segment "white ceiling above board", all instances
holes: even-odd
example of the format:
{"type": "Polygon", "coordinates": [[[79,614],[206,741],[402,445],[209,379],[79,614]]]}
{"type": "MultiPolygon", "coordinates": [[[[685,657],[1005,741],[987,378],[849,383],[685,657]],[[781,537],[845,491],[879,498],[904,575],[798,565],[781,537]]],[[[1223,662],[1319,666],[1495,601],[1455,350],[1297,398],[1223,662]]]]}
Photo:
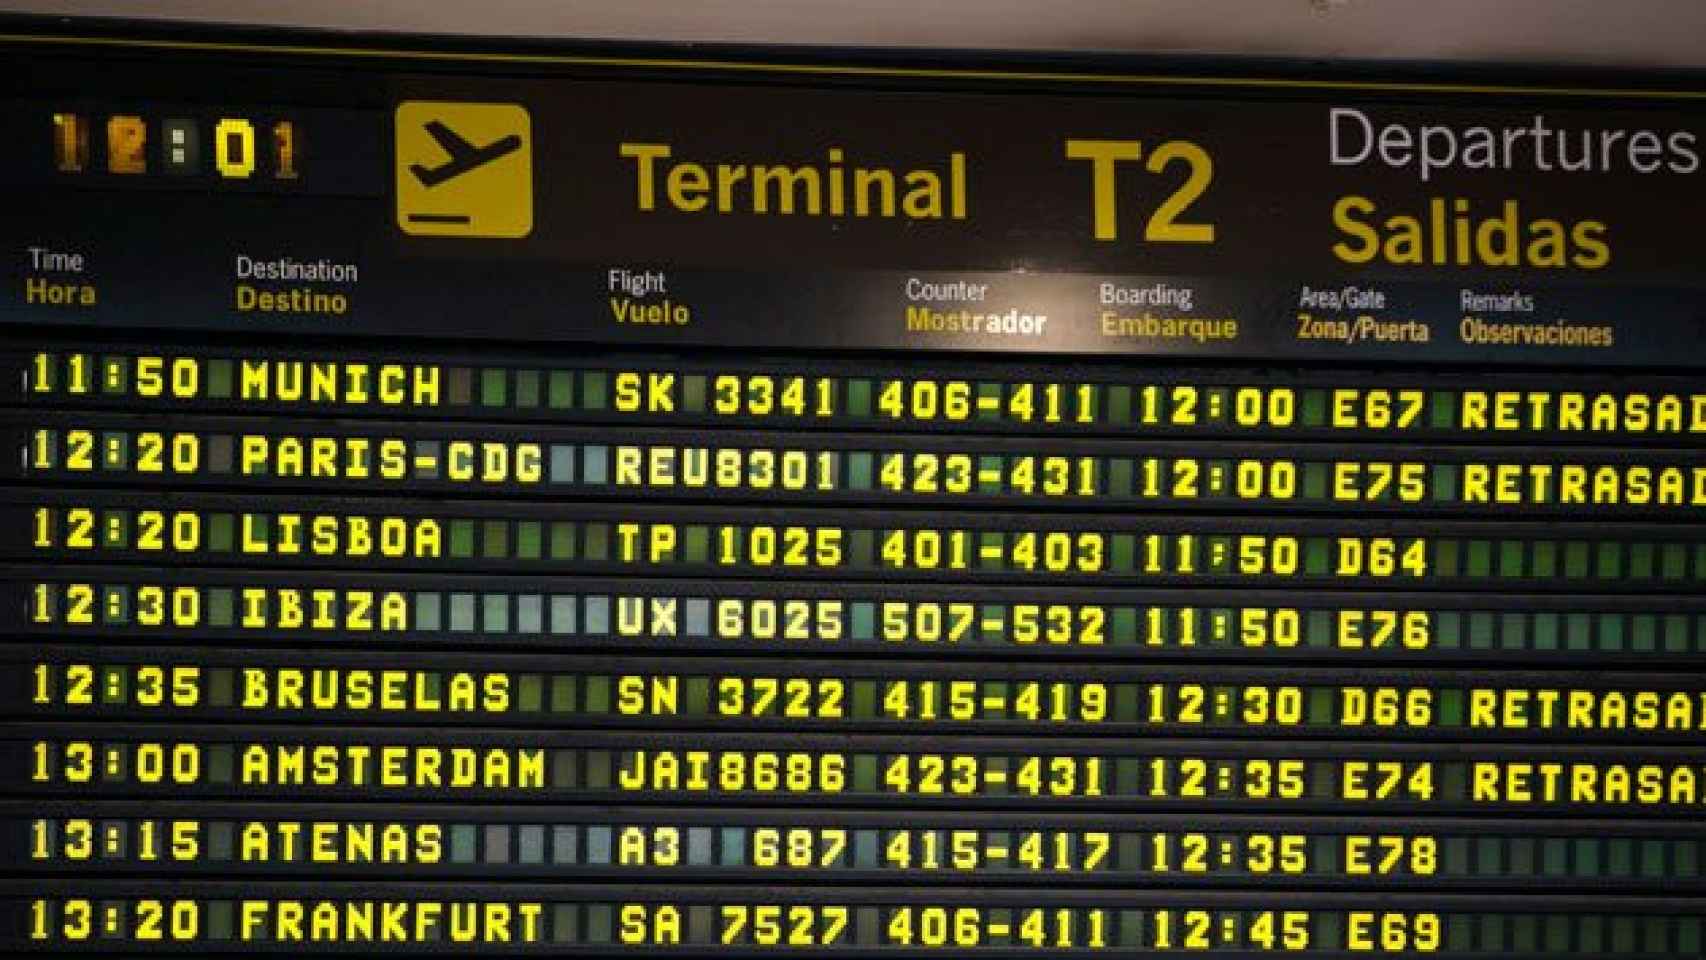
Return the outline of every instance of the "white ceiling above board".
{"type": "Polygon", "coordinates": [[[443,34],[789,44],[1230,54],[1322,58],[1459,60],[1650,67],[1706,67],[1706,0],[284,0],[0,0],[0,11],[443,34]]]}

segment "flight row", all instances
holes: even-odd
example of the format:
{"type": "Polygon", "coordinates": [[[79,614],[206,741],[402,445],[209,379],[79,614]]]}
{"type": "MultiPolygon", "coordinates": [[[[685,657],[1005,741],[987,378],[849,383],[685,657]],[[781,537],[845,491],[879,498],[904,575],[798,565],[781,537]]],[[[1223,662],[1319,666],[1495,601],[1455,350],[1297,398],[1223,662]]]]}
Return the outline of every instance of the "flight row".
{"type": "Polygon", "coordinates": [[[115,948],[198,954],[287,949],[297,956],[374,951],[395,955],[608,955],[620,951],[726,956],[902,953],[916,950],[1013,956],[1026,949],[1060,955],[1187,955],[1211,952],[1245,957],[1266,954],[1343,958],[1384,953],[1445,958],[1564,956],[1667,958],[1698,955],[1706,928],[1695,901],[1672,898],[1609,902],[1567,897],[1388,896],[1374,899],[1327,895],[1025,892],[892,890],[882,888],[802,890],[751,888],[596,888],[490,884],[431,891],[386,885],[97,882],[57,881],[7,889],[0,897],[0,920],[12,950],[109,953],[115,948]]]}
{"type": "Polygon", "coordinates": [[[7,403],[37,407],[274,413],[744,427],[834,427],[852,429],[1178,436],[1458,439],[1504,442],[1660,442],[1685,445],[1706,433],[1706,395],[1695,378],[1503,373],[1499,389],[1489,389],[1483,377],[1457,374],[1288,372],[1094,364],[1057,364],[1043,372],[1016,373],[1012,365],[955,363],[938,357],[870,363],[827,357],[820,361],[665,361],[619,353],[589,357],[584,350],[542,363],[538,351],[478,366],[454,356],[377,355],[365,350],[302,352],[206,347],[165,353],[134,345],[76,349],[54,344],[37,351],[0,354],[0,382],[19,386],[7,403]]]}
{"type": "Polygon", "coordinates": [[[504,801],[603,803],[713,802],[758,804],[823,800],[893,807],[946,803],[962,808],[1327,812],[1348,815],[1512,812],[1637,817],[1698,817],[1706,802],[1706,768],[1698,748],[1509,746],[1505,745],[1233,741],[935,738],[797,734],[737,735],[688,732],[611,733],[599,731],[206,726],[88,725],[11,726],[0,741],[0,770],[10,771],[18,797],[203,798],[285,801],[322,799],[504,801]]]}
{"type": "Polygon", "coordinates": [[[1706,891],[1706,826],[1640,822],[1419,819],[1342,820],[1302,816],[1254,818],[1188,814],[1125,816],[823,810],[764,811],[633,807],[615,810],[562,807],[467,807],[329,804],[274,806],[213,802],[38,802],[0,807],[0,859],[10,870],[35,874],[94,871],[109,876],[377,877],[416,880],[473,880],[963,884],[969,883],[1184,886],[1195,887],[1259,886],[1405,889],[1502,888],[1563,892],[1587,884],[1619,891],[1706,891]]]}
{"type": "Polygon", "coordinates": [[[464,571],[468,572],[827,577],[924,580],[1327,587],[1697,593],[1706,582],[1706,528],[1691,525],[1470,523],[1457,521],[1194,518],[783,510],[625,505],[305,498],[15,489],[0,494],[0,557],[26,562],[67,561],[464,571]]]}
{"type": "Polygon", "coordinates": [[[227,487],[269,492],[297,489],[360,494],[425,492],[532,497],[952,507],[1069,507],[1105,509],[1438,514],[1570,517],[1590,510],[1598,516],[1695,520],[1706,514],[1706,470],[1694,452],[1272,444],[1231,441],[1075,441],[797,434],[773,440],[749,433],[724,439],[691,433],[582,428],[333,424],[178,417],[168,430],[150,416],[43,413],[0,416],[0,448],[18,448],[23,456],[0,461],[0,479],[45,483],[100,483],[155,487],[227,487]]]}
{"type": "Polygon", "coordinates": [[[1460,595],[1383,592],[1378,599],[1318,591],[1270,592],[901,585],[776,584],[765,582],[472,576],[439,574],[294,573],[197,567],[163,571],[81,565],[73,569],[0,569],[0,631],[45,643],[137,640],[203,646],[276,642],[417,651],[507,646],[555,653],[624,651],[920,658],[998,657],[1020,661],[1057,656],[1075,660],[1308,662],[1410,666],[1426,663],[1517,664],[1533,667],[1694,664],[1706,650],[1706,602],[1691,596],[1460,595]]]}
{"type": "Polygon", "coordinates": [[[1298,670],[1293,668],[1061,667],[986,663],[946,665],[867,660],[835,662],[771,659],[710,663],[695,659],[479,655],[314,653],[118,647],[0,645],[0,712],[42,720],[284,722],[485,727],[904,732],[1260,737],[1455,741],[1706,743],[1706,678],[1660,674],[1298,670]]]}

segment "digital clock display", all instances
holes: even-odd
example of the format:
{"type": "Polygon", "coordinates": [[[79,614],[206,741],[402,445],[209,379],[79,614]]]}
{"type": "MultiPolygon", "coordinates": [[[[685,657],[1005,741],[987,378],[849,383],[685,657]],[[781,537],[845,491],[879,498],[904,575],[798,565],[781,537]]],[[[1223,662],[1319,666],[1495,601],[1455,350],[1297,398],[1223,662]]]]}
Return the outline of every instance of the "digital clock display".
{"type": "Polygon", "coordinates": [[[105,152],[104,172],[123,175],[145,175],[151,173],[191,176],[207,171],[220,178],[238,180],[265,177],[278,180],[293,180],[301,176],[300,140],[295,120],[281,119],[259,128],[253,118],[221,117],[208,124],[189,118],[154,119],[132,114],[115,114],[105,117],[103,137],[90,138],[91,117],[63,111],[52,115],[52,140],[55,171],[66,174],[81,174],[91,168],[91,149],[105,152]]]}
{"type": "Polygon", "coordinates": [[[77,955],[760,956],[1693,957],[1706,952],[1706,365],[1699,341],[1699,100],[1635,77],[1551,84],[1189,72],[1087,61],[1067,68],[680,58],[680,51],[327,46],[324,38],[42,30],[0,37],[18,79],[0,106],[7,259],[0,267],[0,953],[77,955]]]}

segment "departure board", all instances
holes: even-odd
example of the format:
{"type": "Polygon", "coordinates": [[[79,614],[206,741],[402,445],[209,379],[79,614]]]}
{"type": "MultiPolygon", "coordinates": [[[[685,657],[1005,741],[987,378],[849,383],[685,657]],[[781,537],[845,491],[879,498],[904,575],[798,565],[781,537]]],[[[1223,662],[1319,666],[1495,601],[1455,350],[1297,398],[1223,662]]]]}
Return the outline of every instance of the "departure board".
{"type": "Polygon", "coordinates": [[[457,42],[0,21],[0,770],[0,953],[126,956],[757,956],[1706,957],[1706,206],[1700,78],[1325,65],[457,42]]]}

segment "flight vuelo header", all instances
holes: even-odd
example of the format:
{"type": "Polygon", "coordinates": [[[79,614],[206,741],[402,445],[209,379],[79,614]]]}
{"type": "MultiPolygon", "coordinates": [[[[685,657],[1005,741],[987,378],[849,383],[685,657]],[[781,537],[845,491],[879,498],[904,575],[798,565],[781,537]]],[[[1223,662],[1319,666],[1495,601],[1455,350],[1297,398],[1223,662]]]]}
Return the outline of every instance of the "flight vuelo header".
{"type": "MultiPolygon", "coordinates": [[[[1337,260],[1352,265],[1480,267],[1588,271],[1604,269],[1614,260],[1614,206],[1586,216],[1524,204],[1521,199],[1435,188],[1456,173],[1490,173],[1522,178],[1546,176],[1567,192],[1591,190],[1594,178],[1621,174],[1685,186],[1701,169],[1699,137],[1692,129],[1557,125],[1544,111],[1503,123],[1407,122],[1382,120],[1378,111],[1346,106],[1323,106],[1318,163],[1353,174],[1364,170],[1403,174],[1429,190],[1425,197],[1387,199],[1377,190],[1348,190],[1330,199],[1325,212],[1336,239],[1328,249],[1337,260]]],[[[778,217],[971,221],[982,206],[1001,207],[1008,198],[973,194],[986,158],[964,150],[949,150],[935,158],[896,161],[879,145],[859,150],[837,145],[731,159],[703,155],[675,142],[622,141],[615,151],[625,162],[633,210],[639,213],[761,218],[778,217]]],[[[1094,241],[1114,242],[1140,233],[1144,242],[1213,245],[1218,227],[1193,210],[1215,183],[1214,154],[1198,143],[1172,138],[1146,147],[1139,139],[1096,139],[1059,137],[1060,157],[1077,170],[1083,187],[1076,199],[1094,241]],[[1167,186],[1145,222],[1122,216],[1122,183],[1146,174],[1162,175],[1167,186]]]]}

